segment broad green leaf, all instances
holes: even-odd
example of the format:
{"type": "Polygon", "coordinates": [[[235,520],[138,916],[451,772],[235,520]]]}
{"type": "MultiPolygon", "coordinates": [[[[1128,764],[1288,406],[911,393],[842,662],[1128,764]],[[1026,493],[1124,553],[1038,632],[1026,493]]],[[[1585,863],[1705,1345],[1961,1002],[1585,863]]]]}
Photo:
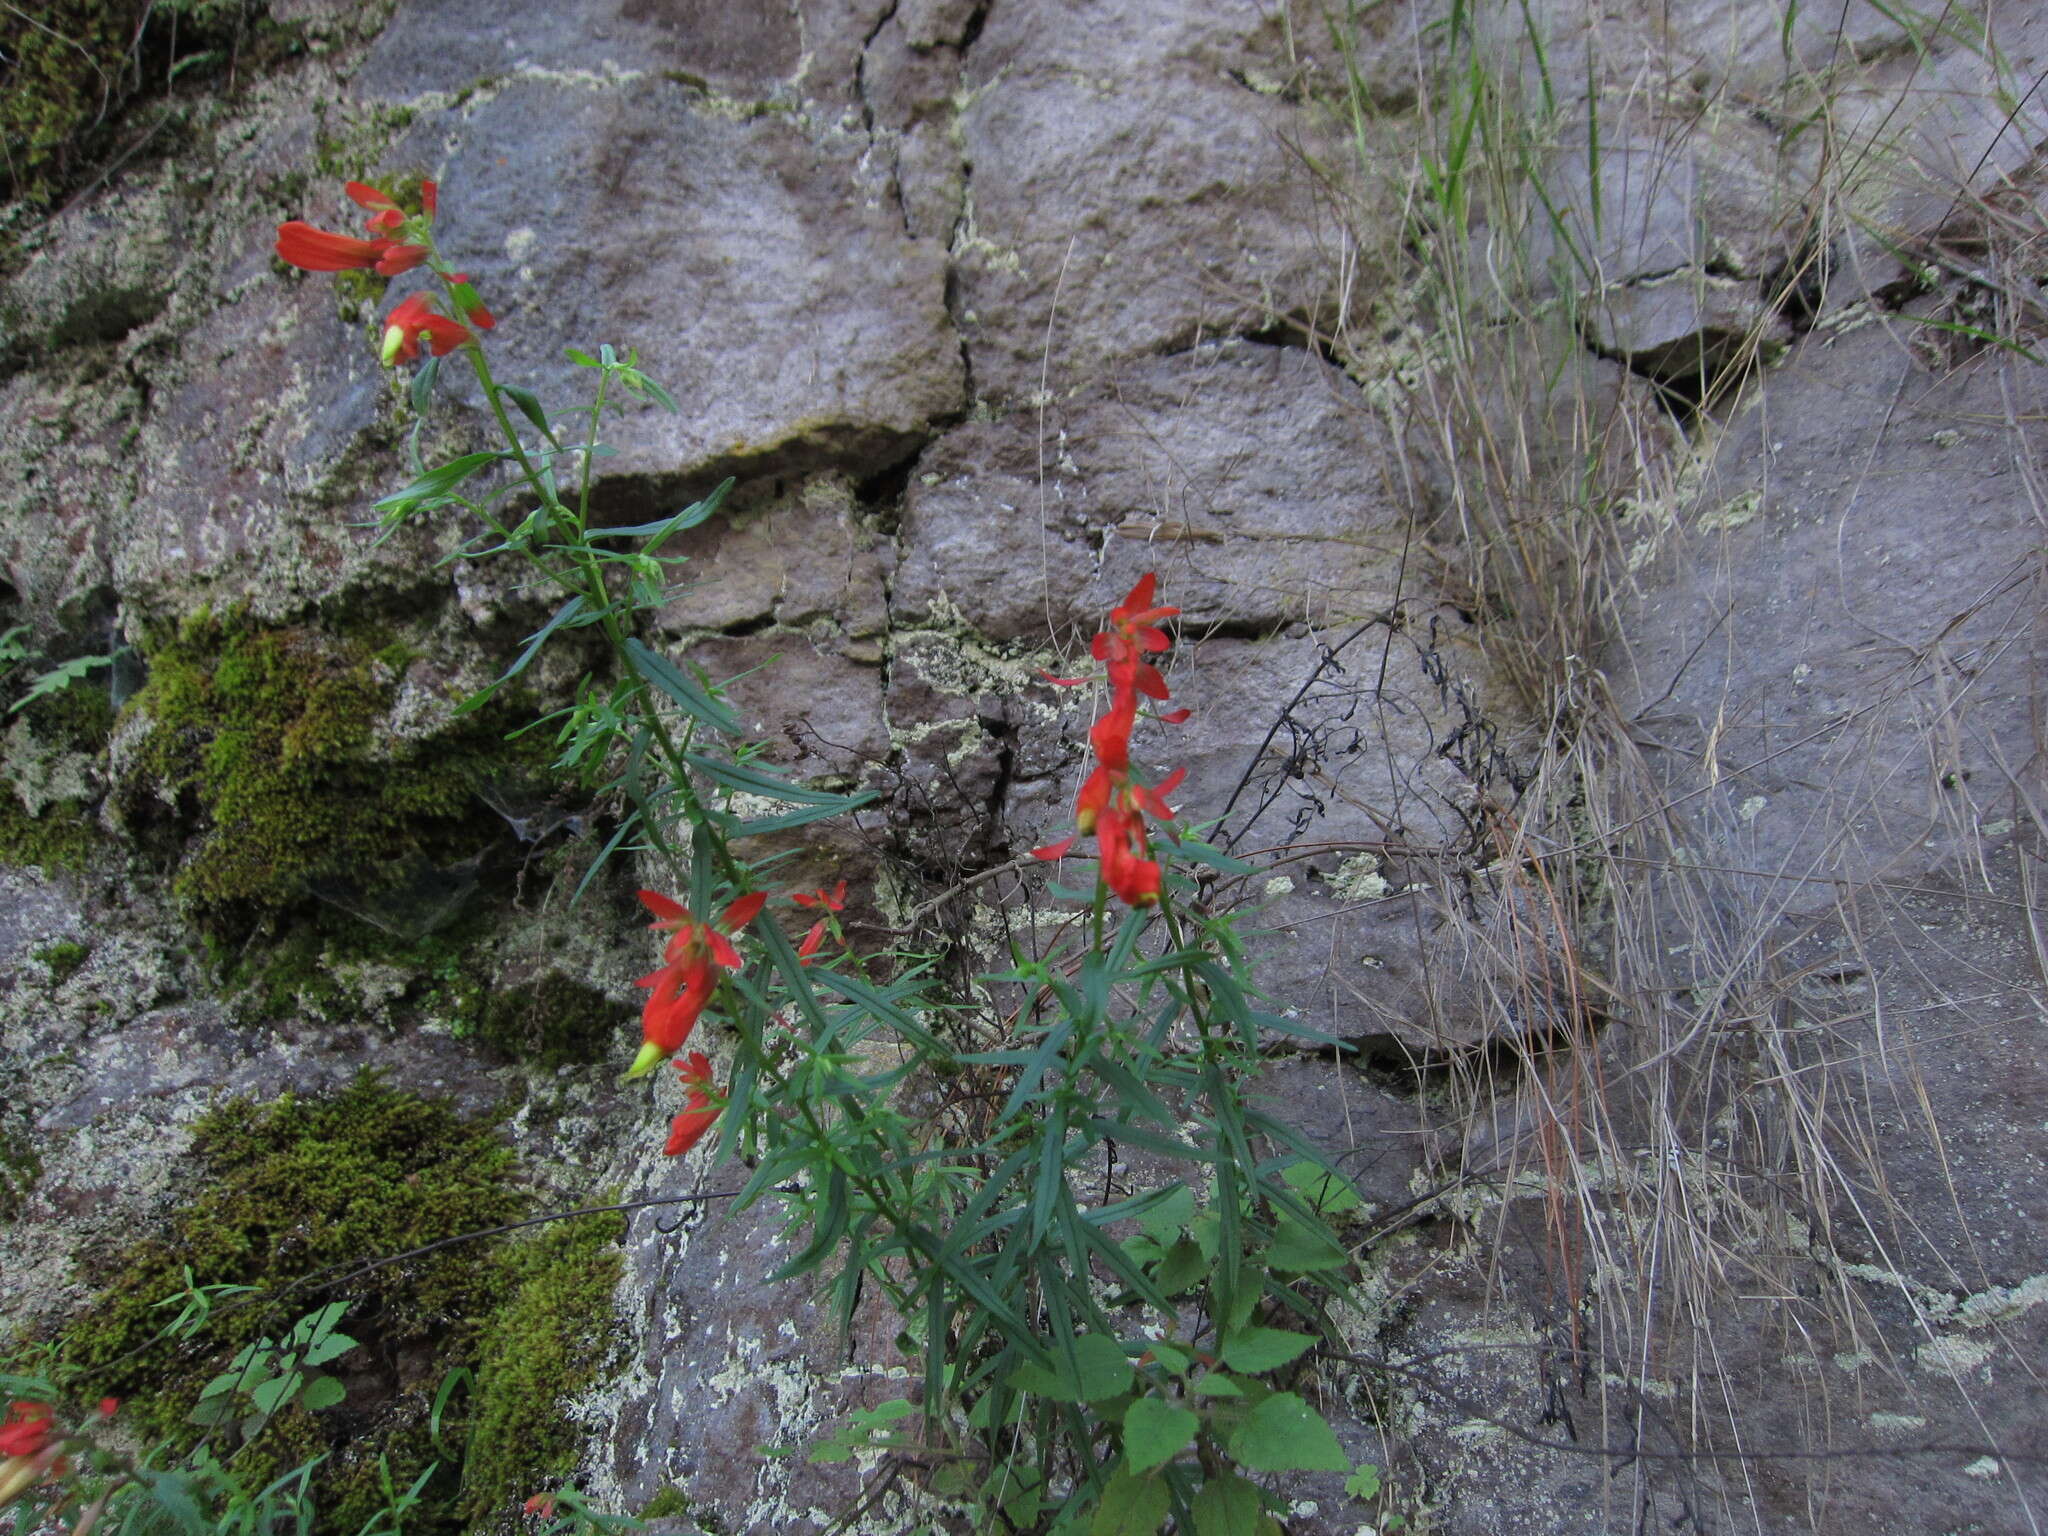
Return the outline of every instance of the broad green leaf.
{"type": "Polygon", "coordinates": [[[357,1347],[357,1341],[345,1334],[331,1332],[322,1334],[309,1345],[303,1357],[303,1363],[309,1367],[324,1364],[357,1347]]]}
{"type": "Polygon", "coordinates": [[[1227,1446],[1232,1459],[1240,1466],[1253,1471],[1349,1471],[1351,1464],[1323,1416],[1296,1393],[1276,1393],[1259,1403],[1231,1435],[1227,1446]]]}
{"type": "Polygon", "coordinates": [[[1140,1228],[1163,1248],[1171,1246],[1185,1232],[1195,1215],[1195,1198],[1192,1190],[1183,1184],[1174,1188],[1168,1195],[1139,1218],[1140,1228]]]}
{"type": "Polygon", "coordinates": [[[1312,1336],[1284,1330],[1261,1327],[1251,1327],[1237,1331],[1226,1338],[1221,1351],[1222,1361],[1232,1369],[1249,1374],[1260,1374],[1274,1370],[1293,1361],[1317,1342],[1312,1336]]]}
{"type": "Polygon", "coordinates": [[[1266,1263],[1271,1270],[1284,1273],[1303,1273],[1316,1270],[1342,1268],[1350,1262],[1348,1253],[1322,1233],[1316,1232],[1289,1218],[1281,1217],[1277,1222],[1275,1236],[1266,1252],[1266,1263]]]}
{"type": "Polygon", "coordinates": [[[1126,1468],[1118,1471],[1104,1489],[1090,1528],[1090,1536],[1155,1536],[1165,1521],[1170,1506],[1170,1494],[1164,1480],[1135,1476],[1126,1468]]]}
{"type": "Polygon", "coordinates": [[[1124,1417],[1124,1451],[1127,1467],[1134,1472],[1148,1472],[1167,1463],[1193,1442],[1201,1424],[1201,1417],[1185,1408],[1157,1397],[1143,1396],[1132,1402],[1124,1417]]]}
{"type": "Polygon", "coordinates": [[[1259,1536],[1263,1515],[1262,1503],[1257,1486],[1231,1473],[1208,1479],[1192,1501],[1194,1536],[1259,1536]]]}
{"type": "Polygon", "coordinates": [[[337,1378],[327,1375],[319,1375],[308,1381],[298,1398],[307,1410],[317,1412],[337,1405],[345,1399],[345,1388],[337,1378]]]}
{"type": "Polygon", "coordinates": [[[1168,1250],[1154,1273],[1154,1280],[1159,1290],[1169,1296],[1179,1295],[1196,1286],[1207,1273],[1208,1263],[1199,1245],[1191,1240],[1183,1239],[1168,1250]]]}
{"type": "Polygon", "coordinates": [[[1178,1347],[1155,1341],[1148,1350],[1153,1362],[1172,1374],[1179,1375],[1186,1373],[1192,1358],[1178,1347]]]}
{"type": "Polygon", "coordinates": [[[1353,1186],[1345,1179],[1324,1169],[1309,1161],[1304,1160],[1291,1164],[1282,1175],[1284,1181],[1292,1188],[1314,1209],[1326,1215],[1340,1215],[1358,1209],[1363,1203],[1353,1186]]]}
{"type": "Polygon", "coordinates": [[[1050,1368],[1026,1361],[1013,1369],[1008,1379],[1012,1387],[1057,1401],[1072,1403],[1093,1402],[1113,1397],[1129,1388],[1134,1368],[1118,1342],[1102,1334],[1086,1334],[1074,1340],[1072,1361],[1060,1349],[1053,1350],[1050,1368]]]}
{"type": "Polygon", "coordinates": [[[265,1416],[275,1414],[284,1403],[297,1393],[305,1379],[296,1370],[264,1382],[253,1389],[249,1395],[254,1406],[265,1416]]]}
{"type": "Polygon", "coordinates": [[[1193,1382],[1191,1389],[1197,1396],[1238,1397],[1245,1396],[1242,1387],[1225,1373],[1211,1371],[1193,1382]]]}

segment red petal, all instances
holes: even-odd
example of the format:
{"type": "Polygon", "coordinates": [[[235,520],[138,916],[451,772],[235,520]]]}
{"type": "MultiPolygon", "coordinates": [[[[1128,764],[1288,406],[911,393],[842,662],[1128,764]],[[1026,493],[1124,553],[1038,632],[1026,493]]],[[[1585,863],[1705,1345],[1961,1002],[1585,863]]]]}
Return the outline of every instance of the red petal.
{"type": "Polygon", "coordinates": [[[1157,668],[1145,663],[1140,663],[1135,669],[1135,679],[1138,690],[1155,700],[1165,700],[1171,696],[1164,680],[1157,668]]]}
{"type": "Polygon", "coordinates": [[[662,922],[691,919],[688,910],[672,899],[650,889],[642,889],[637,892],[638,900],[662,922]]]}
{"type": "MultiPolygon", "coordinates": [[[[768,899],[766,893],[754,892],[740,897],[727,908],[719,926],[729,933],[736,933],[748,925],[758,914],[768,899]]],[[[737,967],[736,960],[729,968],[737,967]]]]}
{"type": "Polygon", "coordinates": [[[1042,668],[1038,670],[1038,675],[1049,684],[1060,687],[1073,687],[1082,685],[1086,680],[1082,678],[1069,678],[1057,676],[1042,668]]]}
{"type": "Polygon", "coordinates": [[[377,189],[361,182],[348,181],[344,188],[346,195],[360,206],[369,209],[388,209],[396,206],[392,199],[377,189]]]}
{"type": "Polygon", "coordinates": [[[1184,707],[1172,711],[1158,714],[1157,718],[1163,723],[1174,724],[1183,723],[1192,716],[1192,709],[1184,707]]]}
{"type": "Polygon", "coordinates": [[[1043,861],[1051,861],[1063,858],[1078,840],[1076,836],[1070,836],[1059,842],[1032,850],[1032,856],[1043,861]]]}
{"type": "Polygon", "coordinates": [[[279,225],[276,253],[286,263],[304,270],[325,272],[376,267],[389,242],[361,240],[320,230],[302,221],[295,220],[279,225]]]}
{"type": "Polygon", "coordinates": [[[727,937],[713,930],[706,929],[705,934],[710,955],[715,963],[726,970],[739,970],[742,964],[742,959],[727,937]]]}
{"type": "Polygon", "coordinates": [[[711,1078],[711,1065],[707,1056],[702,1051],[692,1051],[687,1058],[674,1060],[672,1064],[682,1081],[697,1087],[707,1086],[711,1078]]]}
{"type": "Polygon", "coordinates": [[[1156,588],[1156,572],[1147,572],[1138,579],[1124,601],[1123,607],[1133,611],[1152,607],[1156,588]]]}
{"type": "Polygon", "coordinates": [[[437,210],[437,183],[431,180],[423,180],[421,186],[421,198],[423,210],[428,218],[433,218],[437,210]]]}
{"type": "Polygon", "coordinates": [[[821,947],[827,928],[827,919],[820,918],[809,930],[797,951],[800,962],[807,964],[818,952],[821,947]]]}
{"type": "Polygon", "coordinates": [[[428,254],[427,246],[384,242],[387,246],[374,265],[374,269],[382,276],[395,276],[411,270],[425,260],[428,254]]]}
{"type": "Polygon", "coordinates": [[[664,1149],[666,1155],[675,1156],[688,1153],[718,1119],[721,1109],[715,1106],[687,1109],[674,1117],[670,1134],[664,1149]]]}

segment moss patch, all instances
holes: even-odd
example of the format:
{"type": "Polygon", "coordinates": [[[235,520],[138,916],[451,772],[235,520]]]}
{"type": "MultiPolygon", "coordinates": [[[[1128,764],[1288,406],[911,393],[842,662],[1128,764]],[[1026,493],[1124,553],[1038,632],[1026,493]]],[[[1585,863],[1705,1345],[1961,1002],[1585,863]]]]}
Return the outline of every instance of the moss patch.
{"type": "Polygon", "coordinates": [[[337,1096],[226,1103],[199,1122],[193,1149],[200,1177],[166,1230],[107,1258],[92,1274],[101,1292],[61,1335],[58,1347],[96,1392],[121,1396],[139,1433],[190,1445],[200,1432],[186,1419],[202,1387],[244,1343],[284,1334],[300,1315],[334,1299],[350,1304],[340,1326],[361,1346],[328,1366],[348,1387],[341,1405],[316,1414],[294,1407],[279,1415],[235,1455],[234,1470],[258,1483],[324,1454],[312,1487],[320,1532],[353,1533],[386,1505],[385,1478],[401,1490],[439,1462],[407,1529],[450,1532],[572,1463],[582,1435],[559,1411],[560,1396],[592,1380],[605,1362],[605,1335],[623,1220],[612,1215],[547,1226],[522,1242],[480,1238],[318,1287],[290,1288],[308,1275],[340,1276],[365,1261],[519,1219],[526,1208],[513,1153],[489,1125],[463,1121],[447,1104],[406,1094],[368,1073],[337,1096]],[[194,1283],[258,1286],[255,1302],[224,1301],[199,1339],[182,1346],[153,1338],[171,1314],[154,1303],[185,1291],[187,1266],[194,1283]],[[449,1400],[435,1445],[432,1405],[443,1382],[462,1369],[475,1373],[474,1391],[449,1400]]]}
{"type": "Polygon", "coordinates": [[[619,1245],[627,1230],[623,1216],[611,1212],[548,1226],[508,1255],[507,1266],[516,1279],[509,1296],[491,1320],[481,1351],[464,1474],[463,1508],[475,1525],[510,1517],[524,1498],[562,1480],[574,1471],[584,1434],[561,1410],[564,1400],[594,1383],[607,1360],[611,1297],[621,1272],[619,1245]]]}
{"type": "Polygon", "coordinates": [[[613,995],[564,975],[549,973],[530,985],[497,991],[484,1000],[477,1030],[478,1039],[509,1056],[547,1069],[598,1062],[608,1054],[628,1013],[613,995]]]}
{"type": "Polygon", "coordinates": [[[52,985],[61,986],[81,969],[90,954],[90,948],[82,942],[66,940],[51,945],[35,953],[34,958],[48,969],[52,985]]]}
{"type": "MultiPolygon", "coordinates": [[[[82,868],[102,839],[95,812],[104,778],[104,760],[114,712],[106,683],[91,675],[69,687],[41,697],[10,717],[0,717],[0,864],[67,869],[82,868]]],[[[6,674],[10,690],[23,684],[22,668],[6,674]]]]}
{"type": "Polygon", "coordinates": [[[84,181],[103,161],[133,141],[135,131],[121,122],[122,109],[144,96],[186,96],[196,84],[268,68],[304,50],[300,27],[272,23],[261,0],[41,0],[37,5],[0,7],[0,57],[6,61],[0,80],[0,127],[10,151],[0,163],[0,196],[46,205],[84,181]]]}
{"type": "Polygon", "coordinates": [[[447,917],[436,902],[459,902],[461,878],[434,875],[476,855],[503,835],[472,795],[471,782],[520,754],[485,710],[457,722],[428,742],[379,745],[375,731],[395,700],[409,654],[387,643],[201,614],[151,657],[148,682],[128,707],[149,715],[153,728],[120,789],[128,820],[144,833],[166,800],[176,804],[159,844],[180,857],[173,888],[202,926],[218,936],[247,933],[327,884],[340,905],[391,906],[393,931],[426,932],[447,917]]]}

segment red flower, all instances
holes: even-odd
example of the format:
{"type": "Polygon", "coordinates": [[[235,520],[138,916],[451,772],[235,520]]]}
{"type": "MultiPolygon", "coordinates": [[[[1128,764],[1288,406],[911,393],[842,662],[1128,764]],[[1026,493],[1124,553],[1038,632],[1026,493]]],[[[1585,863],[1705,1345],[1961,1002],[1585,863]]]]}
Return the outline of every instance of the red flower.
{"type": "Polygon", "coordinates": [[[550,1519],[555,1515],[557,1506],[556,1495],[543,1493],[531,1496],[524,1503],[522,1507],[524,1513],[550,1519]]]}
{"type": "Polygon", "coordinates": [[[1169,697],[1162,675],[1145,658],[1147,654],[1168,650],[1170,642],[1155,622],[1179,614],[1178,608],[1153,605],[1157,575],[1148,572],[1136,582],[1123,603],[1109,613],[1108,628],[1094,637],[1091,654],[1106,664],[1113,690],[1121,694],[1133,688],[1156,700],[1169,697]]]}
{"type": "Polygon", "coordinates": [[[821,888],[815,892],[793,893],[790,898],[796,906],[840,912],[844,910],[848,887],[847,882],[842,878],[830,894],[821,888]]]}
{"type": "Polygon", "coordinates": [[[808,965],[820,950],[828,928],[828,919],[822,917],[814,923],[797,949],[797,954],[800,964],[808,965]]]}
{"type": "Polygon", "coordinates": [[[687,1059],[673,1063],[680,1078],[689,1088],[685,1109],[674,1117],[669,1137],[664,1150],[666,1155],[675,1156],[688,1152],[718,1119],[723,1107],[711,1092],[711,1068],[707,1057],[702,1052],[692,1052],[687,1059]]]}
{"type": "Polygon", "coordinates": [[[727,935],[739,931],[756,916],[767,899],[764,893],[752,893],[732,902],[717,926],[699,922],[685,907],[652,890],[640,890],[638,899],[657,917],[650,927],[670,933],[661,968],[638,980],[635,985],[652,989],[643,1009],[644,1044],[627,1074],[628,1078],[644,1076],[683,1046],[715,991],[722,971],[739,969],[742,961],[727,935]]]}
{"type": "Polygon", "coordinates": [[[10,1403],[6,1419],[0,1426],[0,1454],[9,1457],[32,1457],[43,1451],[53,1440],[55,1433],[54,1411],[49,1405],[31,1401],[15,1401],[10,1403]]]}
{"type": "Polygon", "coordinates": [[[418,357],[422,341],[428,343],[434,356],[440,357],[476,339],[467,327],[434,311],[426,294],[415,293],[397,305],[387,318],[381,355],[384,364],[389,367],[398,361],[413,361],[418,357]]]}
{"type": "MultiPolygon", "coordinates": [[[[1185,776],[1181,769],[1153,788],[1131,776],[1130,741],[1140,692],[1160,701],[1169,697],[1164,678],[1144,657],[1167,648],[1169,642],[1155,622],[1178,613],[1177,609],[1153,605],[1156,577],[1148,572],[1109,616],[1108,627],[1094,638],[1093,654],[1106,665],[1112,692],[1111,707],[1094,721],[1089,734],[1096,765],[1080,789],[1074,809],[1079,835],[1033,850],[1034,856],[1047,861],[1064,857],[1081,835],[1097,838],[1101,881],[1118,899],[1133,907],[1155,904],[1161,897],[1162,869],[1150,856],[1145,819],[1170,820],[1173,814],[1165,799],[1185,776]]],[[[1188,718],[1184,709],[1160,717],[1173,724],[1188,718]]]]}
{"type": "Polygon", "coordinates": [[[420,264],[428,255],[427,247],[384,239],[363,240],[320,230],[302,221],[292,220],[279,226],[275,253],[288,264],[304,270],[323,272],[370,268],[385,276],[396,276],[420,264]]]}

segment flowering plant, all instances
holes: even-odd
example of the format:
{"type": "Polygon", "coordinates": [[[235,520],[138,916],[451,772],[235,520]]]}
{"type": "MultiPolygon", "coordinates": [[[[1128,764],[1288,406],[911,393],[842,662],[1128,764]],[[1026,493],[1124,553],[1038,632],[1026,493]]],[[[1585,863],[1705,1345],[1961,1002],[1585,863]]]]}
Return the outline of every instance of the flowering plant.
{"type": "MultiPolygon", "coordinates": [[[[570,351],[594,386],[591,404],[562,412],[495,376],[486,342],[498,320],[435,239],[440,189],[425,181],[416,202],[351,181],[361,236],[293,220],[278,227],[276,254],[302,272],[425,273],[430,282],[391,303],[375,345],[384,366],[414,369],[406,396],[423,415],[446,365],[473,372],[497,440],[430,466],[415,456],[412,482],[375,503],[381,537],[434,513],[463,518],[462,557],[521,560],[558,605],[499,678],[458,706],[470,710],[527,669],[545,645],[577,630],[602,639],[611,659],[556,716],[557,765],[620,808],[585,885],[612,856],[638,857],[648,871],[638,896],[662,942],[626,1078],[649,1081],[669,1125],[662,1153],[741,1153],[750,1169],[735,1204],[778,1198],[801,1242],[781,1276],[821,1275],[843,1328],[870,1296],[891,1309],[925,1356],[915,1398],[877,1407],[830,1442],[836,1454],[871,1428],[942,1466],[975,1469],[963,1493],[1016,1528],[1089,1515],[1120,1530],[1208,1529],[1219,1507],[1257,1517],[1272,1501],[1251,1479],[1275,1471],[1348,1466],[1326,1423],[1304,1399],[1262,1380],[1311,1350],[1349,1257],[1325,1218],[1343,1178],[1294,1133],[1246,1101],[1243,1084],[1271,1032],[1321,1038],[1255,1006],[1229,916],[1181,900],[1193,885],[1179,865],[1243,870],[1182,827],[1168,802],[1184,775],[1147,776],[1133,748],[1140,720],[1180,724],[1163,667],[1176,614],[1147,573],[1109,614],[1090,646],[1108,702],[1090,729],[1071,836],[1035,851],[1050,861],[1093,839],[1097,871],[1088,916],[1004,971],[949,990],[923,959],[849,944],[848,884],[781,892],[757,841],[853,811],[870,800],[767,773],[717,681],[640,637],[642,615],[671,599],[672,538],[716,515],[733,482],[662,518],[621,528],[593,516],[601,433],[621,395],[676,409],[629,350],[570,351]],[[1142,1186],[1084,1199],[1081,1171],[1136,1149],[1154,1162],[1142,1186]]],[[[0,1429],[0,1504],[55,1470],[53,1414],[25,1398],[0,1429]]],[[[318,1384],[284,1371],[272,1395],[280,1404],[318,1384]]],[[[528,1506],[541,1519],[576,1500],[566,1488],[528,1506]]]]}

